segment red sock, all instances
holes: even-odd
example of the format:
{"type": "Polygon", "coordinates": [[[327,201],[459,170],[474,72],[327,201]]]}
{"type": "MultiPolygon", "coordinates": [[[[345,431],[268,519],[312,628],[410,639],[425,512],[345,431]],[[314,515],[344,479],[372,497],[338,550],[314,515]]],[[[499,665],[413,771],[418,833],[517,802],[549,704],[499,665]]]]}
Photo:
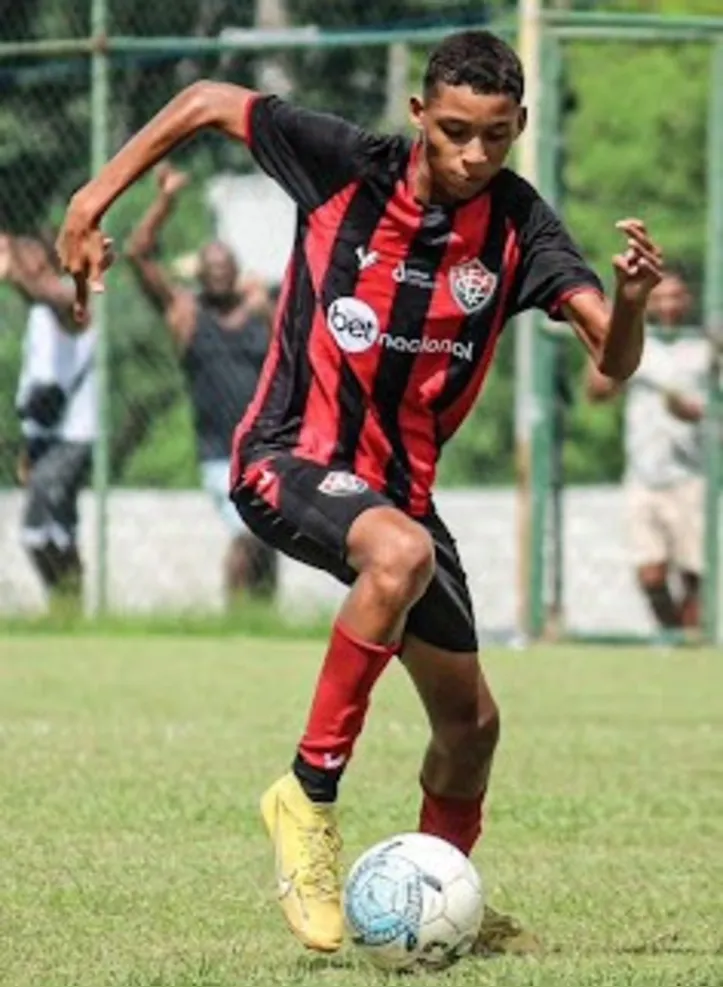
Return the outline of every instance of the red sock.
{"type": "Polygon", "coordinates": [[[469,856],[482,830],[482,802],[485,794],[469,799],[443,797],[432,794],[423,785],[423,799],[419,823],[419,831],[443,839],[457,847],[460,851],[469,856]]]}
{"type": "Polygon", "coordinates": [[[385,645],[362,641],[337,622],[334,627],[326,656],[319,676],[306,730],[299,746],[299,754],[305,763],[314,768],[340,773],[343,767],[350,759],[354,745],[361,731],[368,707],[371,692],[377,680],[397,650],[397,645],[385,645]]]}

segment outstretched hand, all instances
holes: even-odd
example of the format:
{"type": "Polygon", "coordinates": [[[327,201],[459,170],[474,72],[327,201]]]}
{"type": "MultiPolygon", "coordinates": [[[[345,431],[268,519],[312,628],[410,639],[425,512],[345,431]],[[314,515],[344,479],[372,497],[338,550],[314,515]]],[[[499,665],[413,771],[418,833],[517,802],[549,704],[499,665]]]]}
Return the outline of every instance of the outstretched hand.
{"type": "Polygon", "coordinates": [[[627,236],[627,250],[612,257],[619,293],[629,302],[644,306],[652,290],[661,280],[663,268],[663,255],[661,249],[649,235],[645,225],[640,219],[628,218],[617,222],[615,227],[627,236]]]}
{"type": "Polygon", "coordinates": [[[160,193],[172,199],[189,183],[189,178],[187,174],[175,168],[168,162],[163,162],[156,167],[155,174],[160,193]]]}
{"type": "Polygon", "coordinates": [[[73,278],[75,285],[75,301],[73,309],[74,318],[80,324],[86,324],[89,314],[89,292],[99,293],[104,291],[104,274],[113,262],[112,240],[103,234],[96,220],[90,219],[77,201],[73,199],[68,209],[63,225],[56,243],[56,248],[61,265],[73,278]]]}

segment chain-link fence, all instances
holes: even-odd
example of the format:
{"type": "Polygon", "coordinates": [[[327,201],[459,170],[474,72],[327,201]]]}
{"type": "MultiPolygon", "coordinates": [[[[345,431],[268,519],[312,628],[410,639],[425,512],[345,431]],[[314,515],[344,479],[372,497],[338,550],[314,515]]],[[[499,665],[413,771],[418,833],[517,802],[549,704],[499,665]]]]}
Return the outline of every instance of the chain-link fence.
{"type": "MultiPolygon", "coordinates": [[[[493,14],[502,33],[514,39],[513,5],[441,0],[390,0],[329,4],[316,0],[211,0],[163,4],[39,1],[0,8],[0,29],[2,232],[51,240],[71,193],[86,180],[91,165],[119,147],[180,88],[199,78],[221,79],[279,92],[309,106],[338,112],[369,128],[406,129],[408,95],[415,88],[431,44],[457,25],[476,23],[493,14]]],[[[123,256],[108,277],[108,291],[95,317],[102,341],[99,362],[102,421],[92,486],[81,498],[81,554],[85,557],[88,606],[118,610],[215,610],[224,606],[230,531],[205,491],[182,343],[162,292],[196,292],[200,249],[216,238],[232,247],[244,292],[263,286],[272,304],[291,244],[293,209],[283,194],[257,171],[246,149],[209,131],[174,153],[172,167],[183,173],[143,255],[163,276],[163,285],[149,285],[130,253],[147,212],[165,195],[155,174],[146,177],[113,207],[106,226],[123,256]]],[[[700,303],[705,264],[705,159],[709,50],[698,38],[721,27],[701,20],[699,28],[679,24],[681,38],[695,32],[696,44],[639,47],[573,39],[564,50],[546,48],[539,96],[543,116],[541,185],[556,200],[597,267],[606,276],[615,243],[614,219],[642,212],[673,254],[688,265],[700,303]],[[666,163],[671,147],[687,149],[666,163]]],[[[515,624],[519,616],[514,469],[515,332],[506,333],[484,398],[442,460],[442,508],[456,525],[485,625],[515,624]]],[[[565,481],[577,489],[567,496],[565,610],[574,628],[644,630],[650,625],[633,585],[622,531],[611,549],[609,524],[620,526],[617,486],[622,464],[619,410],[593,409],[580,399],[581,356],[579,348],[569,353],[566,379],[576,400],[566,419],[565,481]],[[612,519],[597,525],[601,502],[612,519]],[[585,609],[593,595],[600,607],[585,609]]],[[[16,483],[17,458],[23,447],[15,399],[28,311],[28,294],[7,281],[0,288],[0,537],[6,560],[0,582],[0,608],[6,612],[44,608],[44,593],[19,541],[27,495],[16,483]]],[[[551,463],[550,359],[543,350],[536,354],[536,384],[544,411],[534,436],[535,490],[527,607],[531,629],[539,632],[555,581],[550,523],[551,463]]],[[[335,598],[329,584],[287,566],[282,577],[284,599],[314,598],[326,605],[335,598]]],[[[542,43],[559,45],[565,31],[605,32],[602,20],[551,16],[542,43]]],[[[640,18],[633,40],[657,27],[640,18]]]]}
{"type": "MultiPolygon", "coordinates": [[[[665,248],[668,263],[690,291],[690,304],[676,316],[683,323],[677,336],[665,332],[665,314],[649,308],[649,351],[653,355],[657,341],[685,337],[699,357],[697,381],[682,363],[689,357],[680,349],[677,370],[669,376],[668,388],[702,388],[708,407],[702,426],[704,479],[702,568],[704,625],[711,639],[718,639],[719,535],[720,355],[723,189],[720,164],[723,111],[720,85],[723,51],[712,24],[638,19],[558,20],[551,16],[543,42],[543,121],[560,136],[557,146],[545,141],[541,150],[541,188],[565,216],[603,276],[611,272],[610,257],[620,249],[613,219],[641,214],[665,248]]],[[[665,482],[665,468],[650,463],[680,441],[673,470],[695,474],[695,465],[681,466],[685,452],[674,415],[655,417],[668,399],[664,389],[650,399],[651,422],[639,423],[640,385],[601,405],[586,396],[584,358],[579,346],[549,327],[537,334],[533,391],[543,414],[536,419],[533,444],[535,503],[531,581],[531,623],[535,632],[570,633],[614,639],[658,633],[660,616],[648,579],[657,586],[656,566],[644,563],[685,556],[684,567],[693,568],[692,555],[671,543],[675,526],[662,519],[659,506],[646,517],[639,488],[665,482]],[[587,456],[582,436],[594,437],[595,455],[587,456]]],[[[700,537],[696,525],[683,520],[677,527],[691,544],[700,537]]],[[[672,575],[673,603],[686,597],[684,586],[672,575]]],[[[652,379],[662,371],[650,369],[651,354],[641,371],[652,379]]],[[[692,503],[682,510],[693,514],[698,510],[692,503]]]]}

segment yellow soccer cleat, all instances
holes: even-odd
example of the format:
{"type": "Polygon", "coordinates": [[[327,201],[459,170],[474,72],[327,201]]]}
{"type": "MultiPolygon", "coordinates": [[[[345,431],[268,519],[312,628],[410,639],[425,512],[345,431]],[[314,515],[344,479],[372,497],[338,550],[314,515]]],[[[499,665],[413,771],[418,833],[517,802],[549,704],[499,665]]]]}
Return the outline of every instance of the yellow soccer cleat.
{"type": "Polygon", "coordinates": [[[473,955],[489,957],[502,954],[522,956],[539,956],[542,951],[542,945],[539,939],[511,916],[502,914],[485,905],[482,923],[472,950],[473,955]]]}
{"type": "Polygon", "coordinates": [[[306,947],[323,952],[334,952],[341,946],[344,928],[339,870],[339,857],[342,843],[338,830],[333,805],[314,803],[307,797],[293,773],[289,773],[272,785],[261,798],[261,814],[275,848],[276,879],[280,904],[291,930],[306,947]]]}

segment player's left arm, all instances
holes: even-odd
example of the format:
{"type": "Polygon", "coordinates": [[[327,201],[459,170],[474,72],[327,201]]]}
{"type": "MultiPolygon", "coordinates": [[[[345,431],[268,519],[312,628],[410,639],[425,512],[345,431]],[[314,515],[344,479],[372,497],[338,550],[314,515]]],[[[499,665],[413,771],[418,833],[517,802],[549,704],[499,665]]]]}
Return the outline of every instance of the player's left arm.
{"type": "Polygon", "coordinates": [[[662,276],[662,252],[650,237],[643,222],[637,219],[627,219],[617,223],[617,228],[627,236],[627,249],[613,258],[616,281],[616,287],[612,302],[596,291],[582,290],[572,293],[561,305],[562,313],[577,335],[586,346],[598,371],[607,378],[619,382],[628,379],[636,370],[640,362],[644,342],[646,305],[650,293],[662,276]]]}

